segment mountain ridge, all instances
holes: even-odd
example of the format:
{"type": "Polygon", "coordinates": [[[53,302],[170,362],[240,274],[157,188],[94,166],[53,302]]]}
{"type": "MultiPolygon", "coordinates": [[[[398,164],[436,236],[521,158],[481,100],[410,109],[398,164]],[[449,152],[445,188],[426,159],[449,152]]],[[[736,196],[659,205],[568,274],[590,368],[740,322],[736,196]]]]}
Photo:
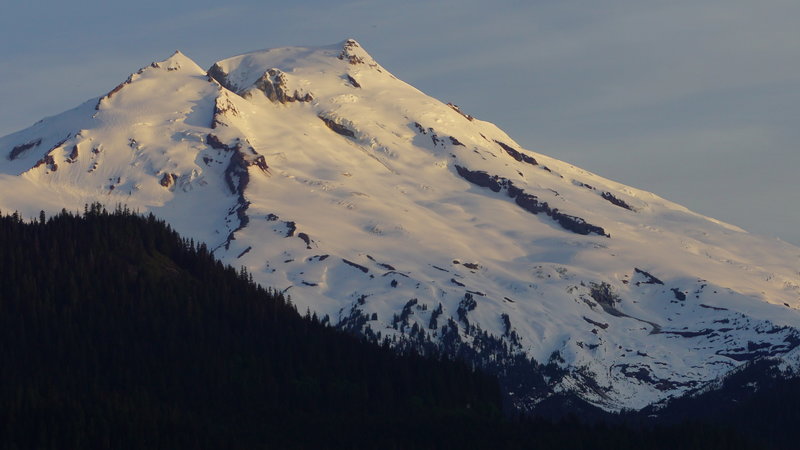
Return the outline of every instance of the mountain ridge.
{"type": "Polygon", "coordinates": [[[0,186],[20,194],[0,199],[0,207],[33,215],[40,209],[78,208],[90,202],[121,203],[157,214],[188,236],[207,243],[224,262],[246,266],[258,282],[293,294],[300,309],[311,309],[332,324],[392,345],[433,345],[471,354],[478,365],[506,365],[520,356],[559,369],[539,380],[547,386],[534,394],[516,392],[520,409],[529,408],[553,393],[569,392],[605,409],[638,408],[695,389],[749,360],[784,354],[797,347],[800,299],[799,248],[748,234],[736,227],[697,214],[650,193],[631,188],[522,147],[500,129],[430,97],[391,75],[352,38],[334,46],[266,49],[219,61],[206,72],[180,53],[146,67],[97,100],[0,139],[0,186]]]}

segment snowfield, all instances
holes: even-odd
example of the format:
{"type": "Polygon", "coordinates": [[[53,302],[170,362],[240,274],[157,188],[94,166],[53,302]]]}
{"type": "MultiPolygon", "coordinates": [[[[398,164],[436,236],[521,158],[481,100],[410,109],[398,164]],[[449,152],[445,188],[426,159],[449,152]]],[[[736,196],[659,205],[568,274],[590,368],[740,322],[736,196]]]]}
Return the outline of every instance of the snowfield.
{"type": "Polygon", "coordinates": [[[544,390],[515,393],[520,407],[530,407],[555,392],[569,392],[605,409],[638,408],[700,388],[752,359],[788,355],[783,364],[797,369],[800,319],[800,248],[708,218],[650,193],[616,183],[561,161],[524,149],[500,129],[428,96],[393,76],[352,39],[329,47],[268,49],[219,61],[207,72],[181,53],[143,68],[109,93],[0,139],[0,209],[35,218],[39,211],[82,210],[85,203],[121,204],[165,218],[181,234],[207,243],[225,263],[247,267],[257,282],[287,292],[302,313],[308,310],[338,326],[401,345],[467,346],[484,365],[505,364],[512,355],[524,355],[552,368],[544,390]]]}

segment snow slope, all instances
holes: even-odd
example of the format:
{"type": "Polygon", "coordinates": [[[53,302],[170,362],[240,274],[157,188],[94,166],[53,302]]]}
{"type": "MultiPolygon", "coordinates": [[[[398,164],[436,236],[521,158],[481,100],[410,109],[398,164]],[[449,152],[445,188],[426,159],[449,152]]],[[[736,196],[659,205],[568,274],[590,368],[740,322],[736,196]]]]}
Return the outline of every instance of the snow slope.
{"type": "Polygon", "coordinates": [[[605,409],[638,408],[701,387],[753,358],[784,355],[800,345],[800,249],[778,240],[764,238],[695,213],[648,192],[637,190],[521,147],[497,127],[432,98],[393,76],[352,39],[332,46],[279,48],[250,53],[216,62],[207,73],[181,53],[144,68],[107,94],[0,140],[0,208],[34,218],[39,210],[82,209],[86,202],[120,203],[162,216],[184,235],[206,242],[224,262],[248,268],[258,282],[288,292],[301,312],[308,310],[338,326],[399,345],[435,345],[452,352],[468,347],[479,364],[502,366],[521,354],[551,369],[541,378],[547,389],[531,391],[508,386],[523,409],[556,392],[571,392],[605,409]]]}

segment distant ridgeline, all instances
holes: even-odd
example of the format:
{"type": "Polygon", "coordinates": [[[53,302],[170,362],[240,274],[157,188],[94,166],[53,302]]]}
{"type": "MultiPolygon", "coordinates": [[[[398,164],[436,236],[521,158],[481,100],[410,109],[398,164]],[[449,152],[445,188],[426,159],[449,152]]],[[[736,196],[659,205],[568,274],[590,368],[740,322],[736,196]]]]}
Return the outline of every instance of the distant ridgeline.
{"type": "Polygon", "coordinates": [[[556,423],[538,419],[511,420],[501,415],[501,397],[496,380],[461,363],[381,348],[322,324],[313,316],[300,317],[288,298],[253,283],[248,272],[224,266],[202,245],[183,239],[155,216],[142,217],[122,207],[111,213],[93,204],[78,216],[67,212],[26,222],[15,213],[0,218],[0,448],[382,448],[707,448],[712,447],[747,448],[746,440],[721,428],[687,424],[645,431],[618,426],[585,426],[572,419],[556,423]]]}

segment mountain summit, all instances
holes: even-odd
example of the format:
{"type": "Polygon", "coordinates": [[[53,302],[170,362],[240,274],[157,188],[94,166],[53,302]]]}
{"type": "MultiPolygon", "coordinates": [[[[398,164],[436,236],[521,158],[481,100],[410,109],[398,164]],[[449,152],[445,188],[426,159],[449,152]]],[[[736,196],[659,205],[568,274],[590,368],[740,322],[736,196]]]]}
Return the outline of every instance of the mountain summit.
{"type": "Polygon", "coordinates": [[[81,209],[87,203],[123,204],[161,216],[185,235],[204,242],[226,263],[247,267],[256,281],[288,293],[300,311],[309,311],[333,325],[400,348],[439,351],[471,361],[500,375],[513,405],[528,410],[552,395],[571,395],[608,410],[637,408],[709,387],[721,377],[757,359],[774,358],[787,370],[796,370],[795,348],[800,344],[800,248],[750,234],[738,228],[695,213],[655,195],[614,182],[544,155],[524,149],[499,128],[428,96],[393,76],[352,39],[331,46],[280,48],[249,53],[218,61],[206,72],[180,52],[142,68],[108,93],[0,139],[0,207],[32,218],[41,210],[81,209]]]}

